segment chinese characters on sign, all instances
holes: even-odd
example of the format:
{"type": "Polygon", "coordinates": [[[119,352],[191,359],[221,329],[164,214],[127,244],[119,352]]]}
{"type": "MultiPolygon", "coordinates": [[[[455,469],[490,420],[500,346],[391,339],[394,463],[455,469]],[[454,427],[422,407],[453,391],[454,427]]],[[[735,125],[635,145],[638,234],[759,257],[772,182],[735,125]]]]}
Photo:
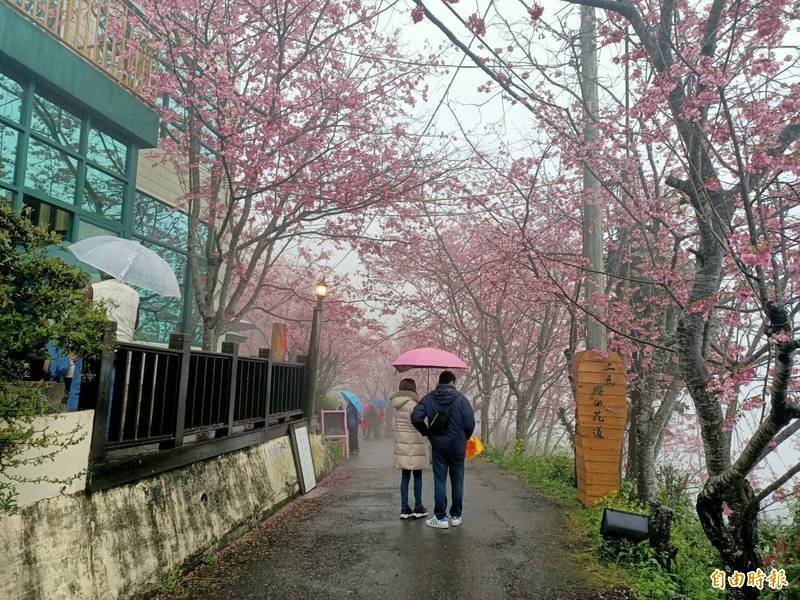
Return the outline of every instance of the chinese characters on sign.
{"type": "Polygon", "coordinates": [[[626,390],[627,384],[625,367],[619,355],[613,352],[602,354],[588,351],[576,353],[575,365],[577,433],[576,442],[576,461],[579,495],[582,502],[587,505],[594,504],[605,495],[616,495],[619,490],[619,467],[622,442],[627,416],[626,390]]]}
{"type": "Polygon", "coordinates": [[[592,417],[594,425],[592,428],[592,437],[596,439],[605,439],[603,432],[603,424],[605,420],[603,416],[603,398],[605,386],[612,387],[616,385],[612,375],[617,371],[614,361],[607,361],[603,368],[604,382],[603,384],[594,385],[591,395],[591,399],[594,406],[593,416],[592,417]]]}
{"type": "Polygon", "coordinates": [[[712,589],[725,590],[727,585],[732,588],[742,588],[746,586],[763,590],[766,583],[771,590],[780,590],[789,586],[785,570],[772,568],[768,575],[759,568],[746,574],[735,570],[729,577],[723,570],[717,569],[710,575],[712,589]]]}

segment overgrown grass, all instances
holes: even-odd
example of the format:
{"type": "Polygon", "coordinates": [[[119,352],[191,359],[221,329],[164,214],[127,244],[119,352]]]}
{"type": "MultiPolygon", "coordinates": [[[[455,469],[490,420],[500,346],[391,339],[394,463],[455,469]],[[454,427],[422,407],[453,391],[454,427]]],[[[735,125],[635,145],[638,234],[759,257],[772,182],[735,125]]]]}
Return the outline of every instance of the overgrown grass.
{"type": "Polygon", "coordinates": [[[636,545],[626,542],[604,541],[599,532],[603,509],[607,507],[634,512],[647,513],[646,509],[634,501],[631,486],[624,485],[619,498],[610,499],[590,509],[583,508],[577,497],[573,458],[567,455],[533,456],[518,452],[502,455],[493,449],[486,452],[487,459],[518,475],[543,495],[569,508],[580,530],[578,534],[588,536],[595,557],[604,565],[618,565],[627,575],[629,584],[634,588],[641,599],[652,600],[706,600],[724,598],[724,594],[710,588],[710,573],[721,565],[718,556],[706,538],[693,512],[687,497],[668,499],[676,514],[671,542],[678,548],[678,555],[671,569],[667,571],[657,562],[655,554],[646,541],[636,545]]]}
{"type": "Polygon", "coordinates": [[[518,452],[514,452],[503,455],[494,448],[489,447],[484,454],[487,459],[520,476],[528,483],[544,495],[563,504],[571,506],[580,506],[577,497],[573,458],[566,455],[532,456],[518,452]]]}
{"type": "Polygon", "coordinates": [[[326,440],[326,444],[333,460],[338,463],[344,459],[344,441],[340,440],[326,440]]]}

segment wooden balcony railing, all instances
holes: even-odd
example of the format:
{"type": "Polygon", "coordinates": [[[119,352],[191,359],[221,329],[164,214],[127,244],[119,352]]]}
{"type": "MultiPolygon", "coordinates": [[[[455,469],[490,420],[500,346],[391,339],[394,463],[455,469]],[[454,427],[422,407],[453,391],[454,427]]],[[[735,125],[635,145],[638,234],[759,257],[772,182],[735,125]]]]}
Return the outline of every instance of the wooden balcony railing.
{"type": "Polygon", "coordinates": [[[154,55],[147,39],[132,32],[142,30],[140,13],[125,0],[4,0],[43,28],[108,76],[141,98],[147,97],[157,66],[154,55]]]}

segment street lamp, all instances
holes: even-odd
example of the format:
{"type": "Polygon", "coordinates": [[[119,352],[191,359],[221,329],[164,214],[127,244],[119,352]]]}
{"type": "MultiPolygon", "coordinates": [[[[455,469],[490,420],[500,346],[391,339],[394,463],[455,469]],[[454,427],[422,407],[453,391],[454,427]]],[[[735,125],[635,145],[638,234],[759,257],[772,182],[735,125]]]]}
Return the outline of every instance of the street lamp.
{"type": "Polygon", "coordinates": [[[306,378],[306,401],[304,407],[304,415],[308,422],[311,430],[311,422],[316,412],[315,399],[315,394],[316,380],[319,358],[319,353],[320,341],[323,317],[323,301],[328,293],[328,285],[323,277],[316,284],[314,288],[314,294],[317,300],[314,308],[312,322],[309,344],[306,378]]]}
{"type": "Polygon", "coordinates": [[[326,283],[324,278],[323,278],[315,284],[314,294],[319,302],[322,302],[327,295],[328,291],[328,284],[326,283]]]}

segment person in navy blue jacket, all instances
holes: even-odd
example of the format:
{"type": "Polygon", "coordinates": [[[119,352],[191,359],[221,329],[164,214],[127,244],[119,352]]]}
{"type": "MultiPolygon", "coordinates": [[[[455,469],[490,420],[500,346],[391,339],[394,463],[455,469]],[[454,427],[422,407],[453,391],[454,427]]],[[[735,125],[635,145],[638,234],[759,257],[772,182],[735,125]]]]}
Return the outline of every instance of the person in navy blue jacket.
{"type": "Polygon", "coordinates": [[[425,524],[431,527],[444,529],[462,524],[462,512],[465,458],[467,441],[473,434],[475,427],[474,411],[467,398],[455,388],[456,377],[451,371],[444,371],[440,374],[437,387],[418,403],[411,416],[411,422],[418,431],[429,439],[432,449],[435,505],[434,514],[425,524]],[[450,521],[447,520],[447,504],[446,483],[448,472],[451,480],[452,502],[450,509],[450,521]]]}
{"type": "Polygon", "coordinates": [[[358,432],[361,422],[360,416],[357,410],[353,404],[347,401],[346,410],[349,445],[349,451],[355,454],[359,454],[358,432]]]}

